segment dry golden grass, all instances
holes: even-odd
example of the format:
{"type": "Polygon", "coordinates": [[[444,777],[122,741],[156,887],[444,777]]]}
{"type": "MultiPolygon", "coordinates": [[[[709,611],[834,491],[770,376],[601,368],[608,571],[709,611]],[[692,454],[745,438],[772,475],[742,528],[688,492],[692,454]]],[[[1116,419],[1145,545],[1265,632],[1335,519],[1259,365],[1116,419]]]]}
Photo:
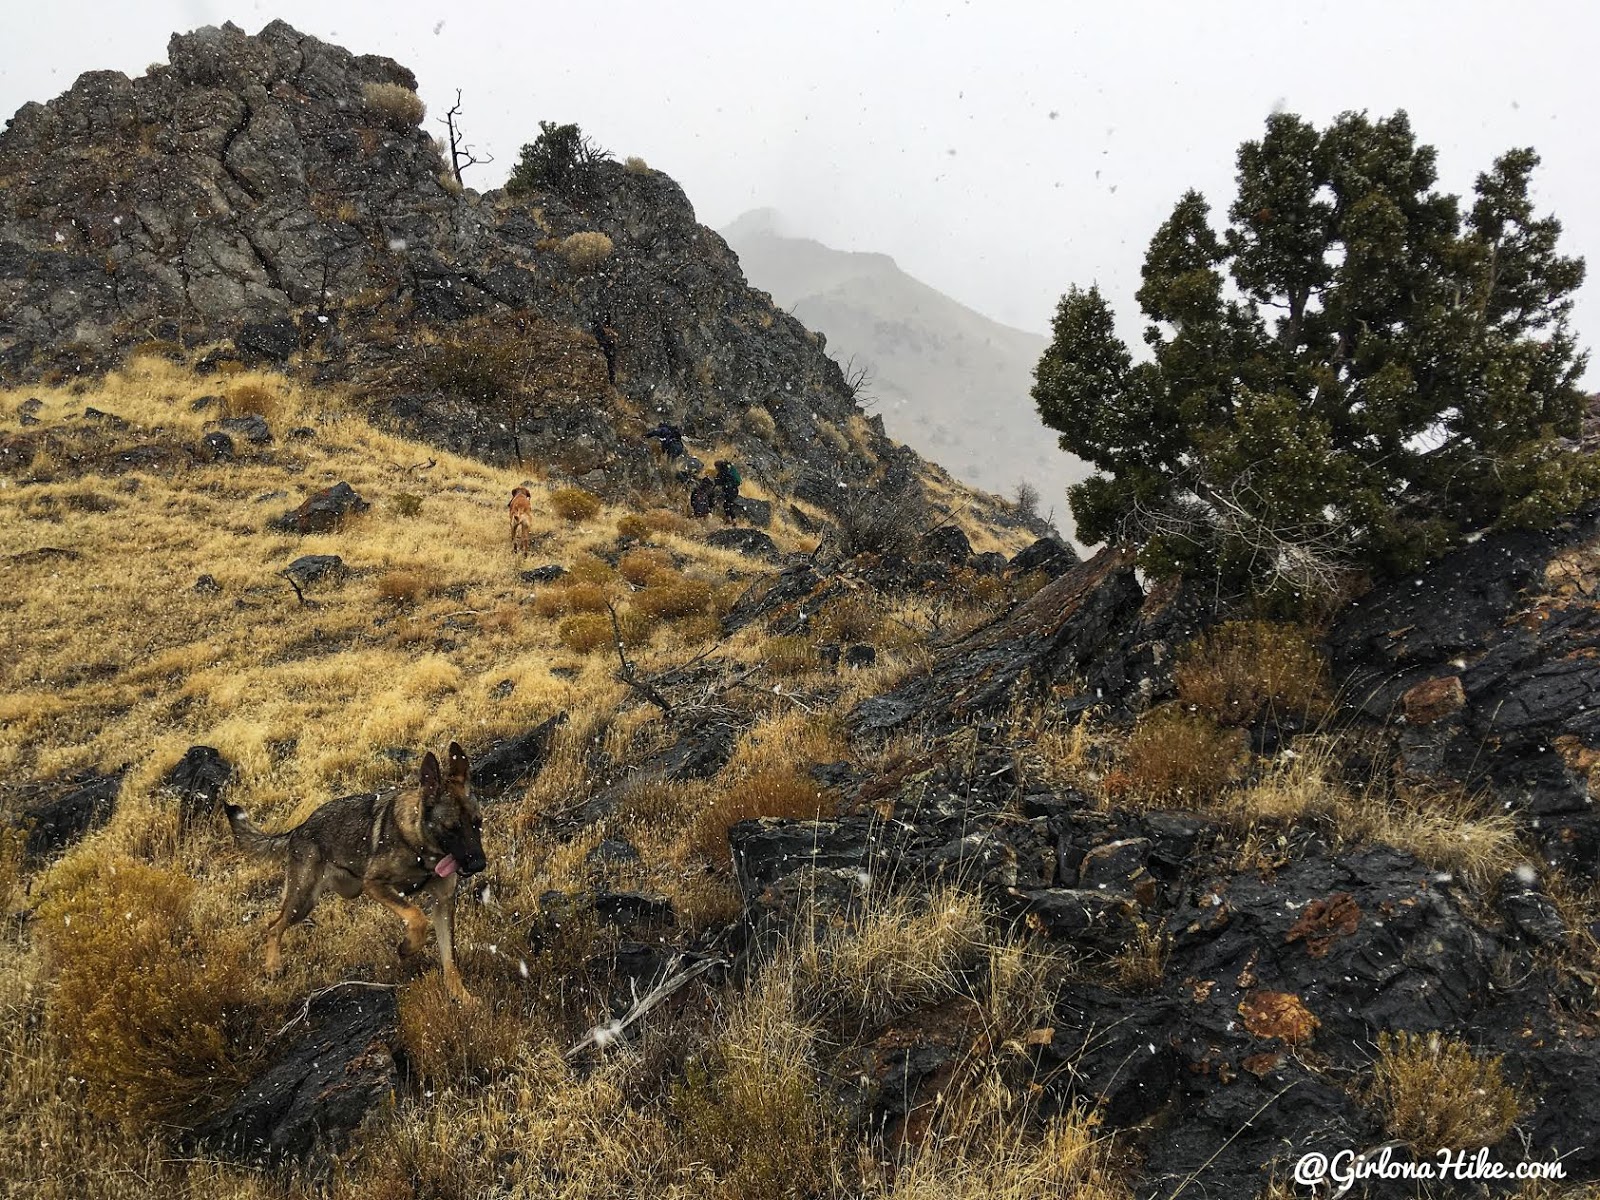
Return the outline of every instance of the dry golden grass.
{"type": "Polygon", "coordinates": [[[194,883],[181,874],[125,858],[97,859],[85,856],[53,874],[48,899],[39,907],[39,936],[56,979],[51,1001],[51,1025],[73,1073],[83,1081],[86,1102],[97,1114],[143,1125],[197,1118],[211,1105],[226,1100],[246,1076],[235,1043],[247,984],[238,937],[219,944],[214,930],[208,946],[190,917],[194,883]]]}
{"type": "Polygon", "coordinates": [[[729,859],[728,831],[738,822],[763,817],[815,819],[829,810],[830,802],[825,790],[811,777],[791,767],[761,770],[746,774],[724,773],[725,781],[696,814],[687,832],[688,847],[705,861],[726,866],[729,859]]]}
{"type": "Polygon", "coordinates": [[[1381,1112],[1388,1131],[1425,1155],[1442,1148],[1461,1149],[1497,1145],[1528,1107],[1523,1097],[1503,1077],[1500,1057],[1476,1054],[1464,1041],[1438,1033],[1384,1032],[1379,1035],[1379,1050],[1367,1099],[1381,1112]]]}
{"type": "Polygon", "coordinates": [[[705,613],[713,599],[713,587],[708,581],[689,578],[669,569],[659,571],[652,576],[647,587],[632,597],[631,604],[634,609],[652,619],[675,621],[705,613]]]}
{"type": "Polygon", "coordinates": [[[584,231],[569,235],[559,243],[558,252],[571,266],[580,271],[590,271],[610,256],[614,248],[612,240],[608,235],[597,231],[584,231]]]}
{"type": "Polygon", "coordinates": [[[899,897],[874,907],[849,926],[824,939],[812,938],[802,945],[795,959],[802,993],[813,1008],[858,1023],[876,1024],[958,993],[964,975],[985,953],[985,911],[978,897],[946,887],[914,901],[899,897]]]}
{"type": "Polygon", "coordinates": [[[1108,965],[1112,981],[1121,989],[1131,992],[1152,991],[1161,985],[1165,977],[1166,962],[1170,946],[1170,939],[1165,928],[1159,925],[1140,921],[1134,934],[1127,944],[1110,959],[1108,965]]]}
{"type": "Polygon", "coordinates": [[[1153,711],[1142,718],[1127,742],[1124,787],[1139,799],[1156,804],[1183,804],[1200,807],[1210,804],[1237,774],[1248,754],[1248,744],[1242,731],[1221,729],[1209,718],[1170,706],[1153,711]]]}
{"type": "Polygon", "coordinates": [[[427,114],[425,104],[415,92],[399,84],[385,83],[369,83],[363,86],[362,98],[364,106],[369,113],[391,128],[402,131],[418,126],[427,114]]]}
{"type": "Polygon", "coordinates": [[[224,395],[224,405],[229,416],[259,415],[270,422],[277,419],[284,401],[279,390],[259,381],[242,381],[230,384],[224,395]]]}
{"type": "Polygon", "coordinates": [[[1442,792],[1398,791],[1376,779],[1362,789],[1352,789],[1339,778],[1333,750],[1327,745],[1307,742],[1296,755],[1278,760],[1254,783],[1220,798],[1214,810],[1240,827],[1292,825],[1316,821],[1330,829],[1339,845],[1386,844],[1411,853],[1424,863],[1457,876],[1473,886],[1482,887],[1522,860],[1514,818],[1459,790],[1442,792]]]}
{"type": "Polygon", "coordinates": [[[1251,621],[1226,623],[1208,633],[1186,651],[1176,669],[1174,679],[1180,701],[1226,726],[1248,726],[1263,717],[1316,717],[1326,711],[1327,666],[1304,627],[1251,621]]]}
{"type": "Polygon", "coordinates": [[[687,1158],[702,1165],[711,1177],[703,1194],[738,1200],[773,1200],[822,1193],[834,1174],[833,1158],[841,1135],[815,1075],[816,1030],[801,1018],[793,971],[780,964],[769,968],[733,1013],[705,1059],[690,1066],[683,1083],[674,1090],[671,1107],[681,1126],[687,1158]]]}

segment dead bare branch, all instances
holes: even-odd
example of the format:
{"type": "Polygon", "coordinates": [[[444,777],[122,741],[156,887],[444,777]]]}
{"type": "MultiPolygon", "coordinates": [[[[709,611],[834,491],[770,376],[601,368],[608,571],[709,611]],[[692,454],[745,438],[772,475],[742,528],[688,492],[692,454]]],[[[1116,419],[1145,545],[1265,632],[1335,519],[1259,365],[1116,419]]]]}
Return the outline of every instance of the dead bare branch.
{"type": "Polygon", "coordinates": [[[642,997],[638,998],[621,1017],[595,1026],[582,1039],[567,1050],[565,1057],[571,1060],[591,1045],[601,1050],[615,1041],[632,1025],[644,1017],[687,983],[718,966],[726,967],[730,964],[723,958],[705,958],[676,973],[666,977],[642,997]]]}

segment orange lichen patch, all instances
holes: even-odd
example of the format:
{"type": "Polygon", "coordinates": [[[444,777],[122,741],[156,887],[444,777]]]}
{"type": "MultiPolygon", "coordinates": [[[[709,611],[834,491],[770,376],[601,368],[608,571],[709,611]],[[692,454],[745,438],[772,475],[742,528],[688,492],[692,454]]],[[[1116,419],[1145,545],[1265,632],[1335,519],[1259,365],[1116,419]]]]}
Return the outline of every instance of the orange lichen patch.
{"type": "Polygon", "coordinates": [[[1408,723],[1418,725],[1431,724],[1459,712],[1464,706],[1466,698],[1460,678],[1455,675],[1423,681],[1404,693],[1402,700],[1403,710],[1408,723]]]}
{"type": "Polygon", "coordinates": [[[1316,958],[1324,957],[1335,939],[1355,933],[1362,911],[1348,892],[1339,892],[1325,900],[1313,900],[1285,936],[1286,944],[1304,939],[1309,954],[1316,958]]]}
{"type": "Polygon", "coordinates": [[[1265,1052],[1249,1056],[1240,1061],[1243,1069],[1258,1078],[1262,1078],[1278,1068],[1284,1062],[1284,1056],[1277,1052],[1265,1052]]]}
{"type": "Polygon", "coordinates": [[[1289,1045],[1298,1045],[1309,1041],[1320,1026],[1320,1021],[1304,1004],[1298,996],[1288,993],[1259,990],[1247,994],[1237,1007],[1246,1029],[1253,1036],[1259,1038],[1276,1038],[1289,1045]]]}

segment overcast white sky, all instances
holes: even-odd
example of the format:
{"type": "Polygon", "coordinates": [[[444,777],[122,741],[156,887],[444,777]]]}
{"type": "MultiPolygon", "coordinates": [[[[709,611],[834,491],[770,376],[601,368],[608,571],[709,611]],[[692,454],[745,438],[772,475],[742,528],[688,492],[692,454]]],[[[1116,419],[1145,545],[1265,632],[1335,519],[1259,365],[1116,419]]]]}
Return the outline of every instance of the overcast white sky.
{"type": "Polygon", "coordinates": [[[201,0],[23,5],[11,0],[0,18],[0,112],[59,94],[84,70],[111,67],[135,74],[164,57],[169,32],[230,19],[252,33],[275,17],[357,52],[389,54],[416,71],[433,121],[462,87],[468,137],[498,159],[467,178],[481,189],[498,184],[541,118],[576,122],[619,156],[639,155],[683,184],[703,223],[721,227],[750,207],[775,206],[789,218],[785,231],[894,256],[904,269],[996,319],[1045,333],[1056,301],[1069,284],[1098,282],[1118,306],[1129,341],[1139,338],[1132,297],[1146,241],[1185,187],[1199,186],[1220,216],[1231,197],[1234,149],[1278,106],[1322,122],[1344,109],[1409,110],[1420,138],[1439,147],[1443,185],[1462,193],[1504,148],[1533,144],[1543,156],[1536,199],[1565,222],[1564,247],[1592,264],[1573,321],[1585,346],[1600,343],[1600,74],[1595,65],[1600,6],[1593,3],[1417,2],[891,3],[818,1],[784,5],[607,0],[599,4],[481,3],[262,3],[201,0]]]}

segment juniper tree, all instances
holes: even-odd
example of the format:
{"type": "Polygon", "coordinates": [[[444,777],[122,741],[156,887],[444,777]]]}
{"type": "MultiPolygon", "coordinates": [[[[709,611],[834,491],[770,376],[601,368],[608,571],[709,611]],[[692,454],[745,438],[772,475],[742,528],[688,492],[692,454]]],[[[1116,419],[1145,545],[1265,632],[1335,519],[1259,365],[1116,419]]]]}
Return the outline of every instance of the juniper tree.
{"type": "Polygon", "coordinates": [[[1585,361],[1567,327],[1572,295],[1584,278],[1583,262],[1558,253],[1559,221],[1535,215],[1528,188],[1538,157],[1531,149],[1512,150],[1477,178],[1472,206],[1436,190],[1435,150],[1418,144],[1404,112],[1379,120],[1347,112],[1321,132],[1294,115],[1272,115],[1262,138],[1239,147],[1236,197],[1219,234],[1203,195],[1187,191],[1150,241],[1138,294],[1151,356],[1138,363],[1114,330],[1112,311],[1097,288],[1072,288],[1058,304],[1051,343],[1036,367],[1033,394],[1044,422],[1061,433],[1061,447],[1089,461],[1099,473],[1068,491],[1081,539],[1131,542],[1158,571],[1204,566],[1257,588],[1315,585],[1342,567],[1403,570],[1442,552],[1466,533],[1498,524],[1541,524],[1600,493],[1600,469],[1560,441],[1578,433],[1586,400],[1577,387],[1585,361]]]}

